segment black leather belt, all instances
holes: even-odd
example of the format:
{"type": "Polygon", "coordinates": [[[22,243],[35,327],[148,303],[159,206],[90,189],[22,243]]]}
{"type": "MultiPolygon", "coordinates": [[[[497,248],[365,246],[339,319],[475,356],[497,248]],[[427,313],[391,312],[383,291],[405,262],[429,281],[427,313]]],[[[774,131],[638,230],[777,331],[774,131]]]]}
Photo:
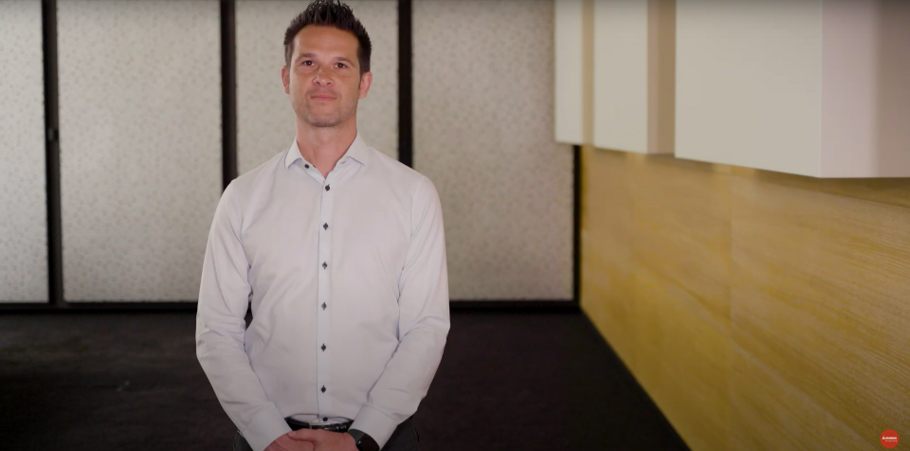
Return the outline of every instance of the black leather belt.
{"type": "Polygon", "coordinates": [[[348,421],[340,423],[318,423],[312,424],[304,422],[289,417],[284,419],[292,430],[307,429],[316,429],[325,430],[333,432],[345,432],[349,429],[353,422],[354,421],[348,421]]]}

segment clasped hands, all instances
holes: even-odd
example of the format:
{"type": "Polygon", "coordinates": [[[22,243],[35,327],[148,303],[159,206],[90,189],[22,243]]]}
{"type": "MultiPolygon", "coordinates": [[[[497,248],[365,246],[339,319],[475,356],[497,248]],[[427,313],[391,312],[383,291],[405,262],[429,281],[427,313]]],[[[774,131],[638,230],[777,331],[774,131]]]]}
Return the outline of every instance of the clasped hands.
{"type": "Polygon", "coordinates": [[[347,433],[343,433],[314,429],[302,429],[290,432],[277,438],[267,447],[265,451],[358,451],[353,436],[347,433]]]}

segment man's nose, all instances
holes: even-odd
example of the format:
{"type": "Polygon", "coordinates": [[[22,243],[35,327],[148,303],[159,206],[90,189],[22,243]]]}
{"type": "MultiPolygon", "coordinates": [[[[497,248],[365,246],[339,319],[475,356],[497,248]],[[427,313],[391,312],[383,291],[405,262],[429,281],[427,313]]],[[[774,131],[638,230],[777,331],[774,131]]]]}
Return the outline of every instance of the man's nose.
{"type": "Polygon", "coordinates": [[[320,67],[316,72],[314,79],[314,83],[320,86],[331,86],[333,83],[331,76],[326,69],[320,67]]]}

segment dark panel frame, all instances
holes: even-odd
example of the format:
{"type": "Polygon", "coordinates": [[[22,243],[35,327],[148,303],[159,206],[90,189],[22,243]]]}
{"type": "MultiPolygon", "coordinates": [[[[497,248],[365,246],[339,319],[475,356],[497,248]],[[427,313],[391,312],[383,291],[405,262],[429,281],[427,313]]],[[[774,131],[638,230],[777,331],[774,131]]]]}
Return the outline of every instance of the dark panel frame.
{"type": "MultiPolygon", "coordinates": [[[[60,175],[59,117],[56,0],[42,0],[42,11],[46,137],[47,210],[48,230],[48,273],[49,303],[0,303],[0,312],[129,312],[196,311],[196,301],[176,302],[169,301],[113,302],[67,302],[63,295],[62,229],[60,175]]],[[[222,169],[224,188],[237,176],[236,20],[235,15],[236,0],[220,0],[221,42],[223,146],[222,169]]],[[[581,146],[573,146],[573,298],[569,300],[451,300],[450,309],[457,311],[491,311],[576,312],[580,310],[581,263],[580,258],[581,184],[581,146]]],[[[413,97],[412,0],[398,0],[399,46],[399,161],[413,168],[413,97]]]]}
{"type": "Polygon", "coordinates": [[[44,91],[46,141],[45,145],[46,171],[48,270],[48,305],[54,307],[66,307],[63,297],[62,224],[60,174],[59,109],[56,0],[42,0],[41,6],[42,16],[42,32],[44,91]]]}
{"type": "Polygon", "coordinates": [[[398,76],[399,112],[398,117],[399,131],[398,135],[399,143],[398,148],[399,161],[409,167],[413,167],[413,74],[412,63],[413,59],[412,44],[412,0],[398,0],[398,55],[399,61],[398,76]]]}
{"type": "Polygon", "coordinates": [[[223,189],[226,189],[229,184],[238,174],[237,151],[237,124],[236,71],[236,33],[235,0],[220,0],[221,33],[222,103],[222,131],[223,147],[222,151],[223,181],[223,189]]]}

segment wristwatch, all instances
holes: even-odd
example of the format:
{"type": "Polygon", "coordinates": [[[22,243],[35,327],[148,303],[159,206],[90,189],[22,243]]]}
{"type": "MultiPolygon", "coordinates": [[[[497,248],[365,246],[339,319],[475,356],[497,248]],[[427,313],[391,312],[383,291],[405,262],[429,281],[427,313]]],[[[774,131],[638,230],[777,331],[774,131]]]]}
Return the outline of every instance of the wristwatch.
{"type": "Polygon", "coordinates": [[[356,447],[360,451],[380,451],[380,448],[376,441],[370,436],[364,432],[356,429],[350,429],[346,432],[354,438],[356,447]]]}

